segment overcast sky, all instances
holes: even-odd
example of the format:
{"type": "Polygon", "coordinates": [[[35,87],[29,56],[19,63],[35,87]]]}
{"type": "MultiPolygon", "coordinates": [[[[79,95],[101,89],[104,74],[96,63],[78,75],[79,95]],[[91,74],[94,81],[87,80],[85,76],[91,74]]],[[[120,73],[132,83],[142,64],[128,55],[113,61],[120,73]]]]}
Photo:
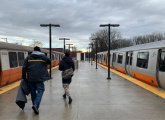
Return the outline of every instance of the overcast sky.
{"type": "Polygon", "coordinates": [[[65,41],[68,43],[73,43],[76,47],[81,48],[86,48],[89,43],[89,38],[91,34],[101,29],[99,26],[101,24],[105,24],[109,23],[120,24],[120,27],[113,29],[118,29],[121,33],[123,37],[129,38],[137,35],[141,35],[150,33],[155,32],[165,32],[165,0],[0,0],[0,37],[7,37],[9,42],[22,42],[25,44],[29,44],[32,40],[36,40],[40,41],[45,45],[42,47],[49,47],[49,33],[48,28],[40,27],[41,22],[42,23],[46,24],[50,23],[55,24],[60,24],[61,28],[52,28],[52,47],[63,47],[63,41],[57,40],[61,37],[66,37],[72,39],[69,41],[65,41]]]}

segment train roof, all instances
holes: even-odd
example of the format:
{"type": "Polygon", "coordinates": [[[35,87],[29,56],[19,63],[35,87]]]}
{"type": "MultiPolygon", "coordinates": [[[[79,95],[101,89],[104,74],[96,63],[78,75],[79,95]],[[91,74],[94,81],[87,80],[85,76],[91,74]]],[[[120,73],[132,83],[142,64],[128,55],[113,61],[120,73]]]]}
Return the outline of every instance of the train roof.
{"type": "Polygon", "coordinates": [[[6,49],[15,50],[28,51],[33,51],[33,47],[25,46],[11,43],[1,42],[0,43],[0,49],[6,49]]]}
{"type": "Polygon", "coordinates": [[[117,52],[124,51],[134,51],[139,50],[152,49],[161,48],[165,48],[165,40],[161,40],[161,41],[152,42],[138,45],[128,47],[116,49],[111,51],[119,51],[117,52]]]}
{"type": "MultiPolygon", "coordinates": [[[[16,50],[25,51],[32,52],[33,51],[33,47],[20,45],[12,43],[0,42],[0,50],[3,49],[12,50],[16,50]]],[[[41,47],[41,51],[47,53],[49,52],[49,50],[43,49],[41,47]]],[[[52,53],[54,53],[63,54],[63,53],[55,51],[52,51],[52,53]]]]}

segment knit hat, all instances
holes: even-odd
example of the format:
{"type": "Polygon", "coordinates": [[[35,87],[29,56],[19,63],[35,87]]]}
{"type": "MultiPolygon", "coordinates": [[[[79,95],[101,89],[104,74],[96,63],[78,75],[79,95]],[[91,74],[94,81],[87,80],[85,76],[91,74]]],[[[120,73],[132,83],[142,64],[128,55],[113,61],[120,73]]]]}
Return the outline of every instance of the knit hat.
{"type": "Polygon", "coordinates": [[[65,52],[65,56],[69,57],[70,55],[70,51],[66,50],[65,52]]]}
{"type": "Polygon", "coordinates": [[[34,51],[40,51],[41,53],[40,47],[36,46],[34,47],[34,51]]]}

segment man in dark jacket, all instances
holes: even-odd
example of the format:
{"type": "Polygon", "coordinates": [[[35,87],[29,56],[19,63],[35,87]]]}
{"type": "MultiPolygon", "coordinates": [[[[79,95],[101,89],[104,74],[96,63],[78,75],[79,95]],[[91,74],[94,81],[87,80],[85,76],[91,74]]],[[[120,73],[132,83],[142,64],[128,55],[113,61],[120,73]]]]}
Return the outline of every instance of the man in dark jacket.
{"type": "MultiPolygon", "coordinates": [[[[71,52],[67,51],[66,50],[65,55],[62,59],[60,63],[59,68],[60,71],[64,71],[70,68],[72,68],[74,72],[75,68],[75,66],[73,61],[71,57],[70,58],[70,53],[71,52]]],[[[71,82],[72,77],[66,79],[62,78],[62,82],[65,93],[64,93],[63,97],[65,100],[67,95],[68,96],[69,102],[70,105],[72,103],[72,99],[69,92],[69,85],[71,82]]]]}
{"type": "Polygon", "coordinates": [[[31,97],[33,106],[32,107],[32,108],[36,114],[39,114],[39,109],[38,111],[40,104],[45,88],[44,83],[44,81],[49,79],[49,77],[47,69],[47,65],[51,62],[49,58],[45,56],[45,54],[41,52],[40,48],[37,45],[35,48],[34,46],[34,51],[26,58],[22,69],[22,77],[23,79],[28,81],[30,89],[31,97]]]}

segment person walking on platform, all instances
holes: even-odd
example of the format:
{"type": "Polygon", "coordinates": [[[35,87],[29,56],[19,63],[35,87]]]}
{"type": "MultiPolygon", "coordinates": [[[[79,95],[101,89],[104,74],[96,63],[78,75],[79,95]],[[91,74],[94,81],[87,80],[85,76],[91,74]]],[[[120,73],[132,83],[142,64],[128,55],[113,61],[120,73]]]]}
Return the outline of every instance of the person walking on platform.
{"type": "Polygon", "coordinates": [[[30,91],[32,103],[33,104],[32,109],[34,110],[35,114],[39,114],[39,108],[42,97],[45,90],[44,81],[49,79],[49,77],[47,69],[47,65],[50,64],[51,60],[43,53],[41,52],[40,47],[36,46],[35,48],[34,46],[34,50],[25,60],[22,69],[22,78],[25,80],[27,80],[30,88],[30,91]]]}
{"type": "Polygon", "coordinates": [[[60,62],[59,69],[61,72],[62,70],[62,82],[64,90],[64,94],[63,97],[65,100],[68,95],[69,103],[70,104],[72,103],[72,99],[69,92],[69,85],[71,82],[74,70],[75,70],[75,66],[73,61],[71,57],[70,58],[70,53],[71,52],[67,51],[66,50],[65,55],[60,62]]]}

